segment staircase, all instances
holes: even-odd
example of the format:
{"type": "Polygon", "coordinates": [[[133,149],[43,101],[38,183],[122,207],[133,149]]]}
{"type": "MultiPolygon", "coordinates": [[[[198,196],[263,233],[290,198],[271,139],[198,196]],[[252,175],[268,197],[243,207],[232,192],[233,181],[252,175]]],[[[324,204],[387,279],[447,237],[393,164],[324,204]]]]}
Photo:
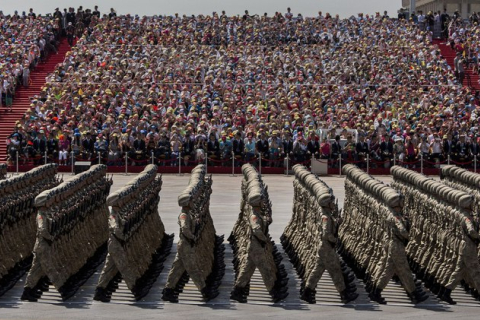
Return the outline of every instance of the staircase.
{"type": "Polygon", "coordinates": [[[70,47],[66,39],[62,39],[58,49],[58,54],[52,53],[47,59],[45,63],[39,63],[36,69],[31,72],[31,84],[27,89],[21,85],[17,88],[12,107],[13,112],[5,112],[5,109],[0,110],[0,162],[5,162],[7,155],[6,140],[13,132],[16,120],[20,120],[30,106],[30,100],[29,98],[40,93],[42,87],[45,83],[45,79],[49,73],[53,72],[57,64],[63,62],[65,55],[70,49],[70,47]]]}
{"type": "MultiPolygon", "coordinates": [[[[451,66],[452,70],[454,70],[454,60],[456,56],[456,52],[450,47],[449,43],[446,43],[445,40],[439,41],[441,40],[434,40],[433,43],[437,45],[441,51],[441,55],[446,59],[447,63],[451,66]]],[[[465,78],[463,82],[464,87],[469,85],[475,90],[480,90],[480,83],[479,85],[480,76],[472,71],[472,67],[465,69],[465,78]],[[470,78],[470,83],[468,82],[470,78]]]]}

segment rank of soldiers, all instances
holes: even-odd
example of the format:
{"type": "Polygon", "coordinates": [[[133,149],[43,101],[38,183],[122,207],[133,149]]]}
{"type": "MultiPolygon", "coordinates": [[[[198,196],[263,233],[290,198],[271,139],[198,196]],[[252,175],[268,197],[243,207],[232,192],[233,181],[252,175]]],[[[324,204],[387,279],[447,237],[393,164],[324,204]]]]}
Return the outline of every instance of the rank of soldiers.
{"type": "Polygon", "coordinates": [[[365,287],[371,299],[382,304],[386,303],[381,293],[393,276],[397,276],[412,302],[417,303],[427,300],[427,296],[421,288],[421,283],[415,283],[406,255],[405,244],[409,239],[409,233],[406,221],[404,217],[403,198],[401,194],[394,189],[373,178],[353,165],[345,165],[342,171],[346,174],[345,187],[345,200],[343,210],[343,220],[339,229],[339,251],[347,264],[353,269],[357,276],[365,282],[365,287]]]}
{"type": "Polygon", "coordinates": [[[26,280],[22,300],[35,301],[40,298],[43,291],[48,291],[50,281],[61,295],[63,300],[67,300],[74,295],[79,288],[95,271],[98,266],[104,261],[107,252],[108,228],[108,218],[109,214],[106,202],[112,183],[112,179],[106,179],[106,165],[94,165],[89,170],[74,177],[71,181],[65,182],[52,189],[44,191],[35,198],[35,206],[37,210],[37,236],[33,251],[34,259],[26,280]]]}
{"type": "MultiPolygon", "coordinates": [[[[57,166],[53,164],[36,167],[29,172],[0,181],[0,197],[1,201],[0,206],[0,296],[14,286],[17,281],[30,268],[32,260],[32,253],[35,243],[37,227],[36,224],[36,210],[34,204],[35,197],[43,191],[56,186],[60,183],[56,178],[57,166]]],[[[1,165],[0,172],[2,179],[5,177],[2,170],[6,169],[6,165],[1,165]]]]}
{"type": "Polygon", "coordinates": [[[156,177],[158,169],[156,165],[149,165],[138,176],[120,189],[107,197],[107,205],[111,207],[109,222],[110,234],[108,244],[108,255],[96,289],[94,299],[105,302],[110,301],[112,293],[118,288],[118,283],[123,280],[134,295],[136,300],[140,300],[147,294],[163,268],[163,264],[171,249],[174,236],[166,234],[163,223],[158,213],[158,206],[160,199],[160,192],[162,185],[162,177],[156,177]]]}
{"type": "Polygon", "coordinates": [[[223,235],[217,237],[209,209],[210,203],[210,196],[212,192],[212,177],[206,177],[206,169],[204,165],[199,165],[192,170],[188,186],[178,197],[178,203],[181,208],[181,212],[178,218],[180,229],[180,239],[177,246],[177,253],[171,269],[168,275],[167,282],[163,292],[162,300],[178,303],[179,295],[190,278],[201,293],[204,300],[208,301],[218,296],[218,290],[225,271],[223,235]]]}
{"type": "MultiPolygon", "coordinates": [[[[477,245],[479,237],[478,230],[473,218],[472,207],[474,200],[473,196],[463,191],[456,189],[412,171],[394,165],[391,170],[394,180],[392,186],[406,196],[404,212],[409,219],[411,225],[410,238],[406,250],[413,270],[419,279],[423,280],[426,286],[441,299],[451,304],[456,304],[451,297],[451,292],[463,280],[478,291],[480,287],[480,267],[477,254],[477,245]]],[[[441,172],[445,175],[451,171],[446,170],[441,172]]]]}
{"type": "Polygon", "coordinates": [[[242,168],[243,177],[242,184],[242,197],[239,215],[229,239],[234,255],[235,282],[230,298],[242,303],[247,302],[250,280],[256,268],[258,268],[266,287],[274,302],[280,301],[288,297],[288,277],[282,262],[282,257],[269,234],[269,226],[272,222],[272,211],[267,188],[255,168],[249,164],[244,164],[242,168]]]}
{"type": "Polygon", "coordinates": [[[338,209],[332,189],[301,165],[295,165],[293,168],[295,179],[293,183],[294,187],[293,212],[292,217],[281,238],[282,244],[301,280],[300,298],[310,303],[315,303],[316,286],[325,270],[331,275],[333,282],[343,302],[347,303],[354,300],[358,297],[354,280],[354,276],[346,266],[342,264],[335,249],[337,242],[337,232],[339,221],[338,209]]]}
{"type": "MultiPolygon", "coordinates": [[[[474,229],[478,232],[479,228],[480,220],[480,174],[469,172],[468,170],[455,166],[446,166],[442,168],[441,173],[442,182],[451,187],[465,192],[474,196],[474,200],[472,206],[472,221],[474,229]]],[[[480,276],[478,273],[479,269],[470,271],[476,274],[472,277],[465,277],[461,282],[466,292],[471,294],[475,299],[479,300],[480,298],[478,283],[480,276]]],[[[478,245],[478,240],[474,234],[472,240],[477,244],[477,257],[480,252],[478,245]]]]}

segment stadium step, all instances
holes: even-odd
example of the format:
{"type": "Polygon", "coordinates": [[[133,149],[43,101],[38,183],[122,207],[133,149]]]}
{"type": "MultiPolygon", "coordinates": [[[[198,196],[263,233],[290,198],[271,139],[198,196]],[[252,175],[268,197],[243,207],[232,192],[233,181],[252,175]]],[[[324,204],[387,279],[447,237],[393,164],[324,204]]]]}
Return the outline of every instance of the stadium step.
{"type": "Polygon", "coordinates": [[[63,61],[67,52],[70,51],[70,47],[65,39],[62,39],[58,48],[58,54],[53,53],[47,58],[46,62],[38,64],[35,70],[31,71],[31,82],[29,87],[18,86],[13,101],[12,112],[6,112],[4,108],[0,110],[0,162],[4,162],[7,156],[6,143],[7,139],[13,131],[17,120],[21,120],[26,111],[30,106],[30,98],[39,94],[46,81],[46,77],[52,72],[54,71],[56,66],[63,61]]]}
{"type": "MultiPolygon", "coordinates": [[[[456,52],[450,47],[449,43],[442,41],[438,40],[434,40],[434,44],[438,45],[442,55],[452,69],[454,71],[454,60],[456,56],[456,52]]],[[[472,68],[467,68],[465,71],[465,78],[462,85],[469,86],[475,90],[480,90],[480,82],[479,84],[480,76],[474,72],[472,68]],[[470,79],[470,84],[469,82],[470,79]]]]}

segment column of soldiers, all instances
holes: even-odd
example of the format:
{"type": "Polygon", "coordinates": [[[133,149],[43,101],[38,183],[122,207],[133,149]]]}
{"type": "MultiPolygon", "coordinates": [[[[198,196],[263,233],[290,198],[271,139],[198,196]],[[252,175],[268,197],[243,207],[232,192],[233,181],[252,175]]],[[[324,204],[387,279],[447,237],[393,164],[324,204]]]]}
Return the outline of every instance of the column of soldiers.
{"type": "Polygon", "coordinates": [[[357,276],[365,282],[365,286],[371,300],[383,304],[387,302],[380,294],[394,275],[398,277],[407,294],[413,303],[420,303],[428,298],[422,289],[420,283],[415,283],[406,255],[405,244],[409,239],[409,234],[407,222],[403,215],[403,196],[392,188],[373,178],[353,165],[346,165],[342,170],[346,173],[345,188],[345,199],[343,211],[343,221],[339,229],[339,251],[347,264],[352,267],[357,276]]]}
{"type": "Polygon", "coordinates": [[[188,186],[179,196],[178,201],[181,211],[178,220],[180,228],[180,239],[177,246],[177,253],[168,277],[162,298],[165,301],[178,302],[178,296],[182,291],[184,286],[190,278],[201,293],[204,300],[208,301],[215,298],[219,293],[218,288],[225,272],[223,236],[217,236],[209,210],[212,181],[211,176],[206,178],[206,166],[199,165],[192,170],[188,186]]]}
{"type": "Polygon", "coordinates": [[[123,279],[138,301],[147,294],[163,268],[163,264],[171,249],[174,235],[167,235],[162,221],[158,213],[158,206],[160,199],[160,192],[162,185],[162,177],[156,177],[158,169],[156,165],[149,165],[139,175],[125,186],[107,197],[107,205],[111,206],[109,222],[110,235],[108,243],[108,253],[105,265],[99,279],[94,299],[105,302],[109,302],[112,294],[118,287],[118,283],[123,279]]]}
{"type": "Polygon", "coordinates": [[[477,255],[477,246],[479,235],[474,223],[472,214],[473,196],[465,192],[449,187],[441,182],[435,181],[415,172],[396,166],[390,170],[394,178],[393,187],[405,195],[405,212],[411,223],[410,238],[406,250],[412,269],[416,274],[418,278],[423,280],[426,286],[442,300],[452,304],[456,303],[451,297],[451,293],[463,279],[473,287],[477,292],[480,288],[480,267],[477,255]]]}
{"type": "Polygon", "coordinates": [[[281,238],[282,244],[301,280],[300,298],[310,303],[315,303],[316,285],[326,269],[331,276],[334,284],[344,304],[354,300],[358,297],[354,281],[355,277],[347,267],[342,265],[335,248],[337,243],[337,235],[339,220],[338,206],[335,201],[332,189],[301,165],[295,165],[293,169],[295,176],[293,210],[292,218],[286,228],[281,238]]]}
{"type": "Polygon", "coordinates": [[[108,228],[108,218],[109,214],[106,199],[113,181],[106,177],[107,166],[103,165],[94,165],[87,171],[82,173],[52,189],[44,191],[35,198],[35,206],[38,210],[37,219],[37,236],[33,252],[34,256],[33,263],[26,280],[22,300],[35,301],[41,297],[42,292],[48,290],[48,285],[50,281],[60,293],[64,301],[72,297],[81,285],[94,273],[96,269],[104,260],[107,252],[108,228]]]}
{"type": "Polygon", "coordinates": [[[53,164],[49,164],[35,168],[28,172],[5,180],[0,180],[0,296],[13,287],[20,277],[30,268],[32,261],[32,253],[35,242],[37,229],[36,224],[36,210],[34,206],[34,198],[44,190],[57,186],[61,182],[56,178],[57,170],[57,166],[53,164]]]}
{"type": "Polygon", "coordinates": [[[6,178],[7,174],[7,169],[8,167],[6,163],[1,163],[0,166],[0,180],[2,180],[6,178]]]}
{"type": "Polygon", "coordinates": [[[284,300],[288,295],[288,277],[282,262],[282,258],[269,234],[269,226],[272,222],[271,203],[269,199],[268,190],[255,168],[249,164],[244,164],[242,168],[243,177],[242,184],[242,197],[239,216],[234,226],[232,233],[229,238],[234,254],[235,283],[230,298],[242,303],[247,302],[250,280],[256,268],[258,268],[266,287],[274,302],[284,300]]]}
{"type": "MultiPolygon", "coordinates": [[[[441,169],[441,177],[443,183],[453,188],[463,191],[474,196],[474,200],[472,207],[472,221],[473,227],[478,233],[480,222],[480,175],[459,167],[451,165],[453,166],[446,166],[441,169]]],[[[467,293],[470,293],[475,299],[480,300],[480,294],[474,283],[471,279],[466,278],[460,282],[467,293]]],[[[480,250],[477,244],[477,256],[480,255],[480,250]]],[[[474,242],[478,244],[478,241],[474,242]]]]}

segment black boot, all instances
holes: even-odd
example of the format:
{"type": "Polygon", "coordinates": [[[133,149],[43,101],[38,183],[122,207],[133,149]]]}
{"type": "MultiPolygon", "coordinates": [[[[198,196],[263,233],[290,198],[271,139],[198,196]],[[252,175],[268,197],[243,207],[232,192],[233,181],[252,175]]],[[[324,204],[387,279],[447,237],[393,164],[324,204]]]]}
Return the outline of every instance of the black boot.
{"type": "Polygon", "coordinates": [[[38,295],[36,294],[35,293],[33,289],[29,287],[25,287],[23,293],[21,297],[21,300],[33,302],[37,302],[38,300],[38,295]]]}
{"type": "Polygon", "coordinates": [[[98,287],[97,287],[95,291],[94,300],[104,302],[110,302],[110,296],[104,288],[98,287]]]}
{"type": "Polygon", "coordinates": [[[218,290],[214,289],[209,289],[205,287],[201,291],[202,296],[205,301],[209,301],[213,299],[219,295],[219,294],[218,290]]]}
{"type": "Polygon", "coordinates": [[[375,287],[374,286],[369,296],[371,300],[376,302],[380,304],[386,304],[386,303],[385,299],[381,296],[381,292],[382,290],[375,287]]]}
{"type": "Polygon", "coordinates": [[[349,291],[346,289],[340,293],[341,299],[343,303],[348,303],[357,299],[359,295],[356,293],[349,291]]]}
{"type": "Polygon", "coordinates": [[[452,290],[450,289],[444,288],[446,289],[441,290],[439,298],[444,301],[448,303],[449,304],[454,305],[457,303],[451,298],[451,294],[452,290]]]}
{"type": "Polygon", "coordinates": [[[414,292],[408,294],[409,297],[414,304],[417,304],[422,302],[428,299],[428,296],[423,291],[419,290],[415,290],[414,292]]]}
{"type": "Polygon", "coordinates": [[[288,295],[287,288],[282,288],[278,289],[274,288],[269,292],[271,296],[274,303],[276,303],[280,301],[285,299],[288,295]]]}
{"type": "Polygon", "coordinates": [[[308,287],[306,287],[303,291],[300,297],[300,299],[301,299],[309,303],[310,304],[315,304],[316,302],[315,296],[316,294],[316,290],[308,287]]]}
{"type": "Polygon", "coordinates": [[[247,301],[247,299],[245,295],[244,296],[245,288],[235,287],[234,286],[234,290],[231,292],[230,299],[234,300],[241,303],[246,303],[247,301]]]}
{"type": "Polygon", "coordinates": [[[174,303],[178,303],[178,297],[175,293],[174,289],[168,288],[164,288],[162,298],[163,301],[168,301],[174,303]]]}

